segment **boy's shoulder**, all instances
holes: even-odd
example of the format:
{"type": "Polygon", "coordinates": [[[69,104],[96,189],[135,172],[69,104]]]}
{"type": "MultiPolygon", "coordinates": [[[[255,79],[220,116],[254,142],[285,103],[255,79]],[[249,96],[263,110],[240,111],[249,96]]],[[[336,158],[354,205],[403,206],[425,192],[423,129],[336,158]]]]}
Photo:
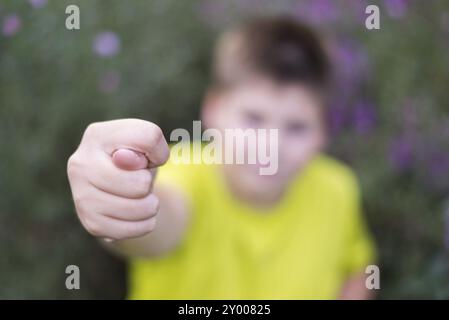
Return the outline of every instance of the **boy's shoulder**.
{"type": "Polygon", "coordinates": [[[328,188],[335,192],[339,193],[346,196],[348,193],[354,196],[358,196],[359,191],[358,180],[356,174],[350,167],[350,166],[330,155],[326,154],[319,154],[310,164],[307,170],[310,177],[323,188],[328,188]]]}

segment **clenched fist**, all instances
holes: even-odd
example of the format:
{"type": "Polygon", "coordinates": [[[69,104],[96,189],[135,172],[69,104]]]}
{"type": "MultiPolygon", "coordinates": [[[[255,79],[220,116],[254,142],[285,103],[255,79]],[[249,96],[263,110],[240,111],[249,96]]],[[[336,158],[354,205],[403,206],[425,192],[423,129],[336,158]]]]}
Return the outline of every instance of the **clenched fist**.
{"type": "Polygon", "coordinates": [[[67,168],[68,176],[77,213],[82,224],[93,236],[117,240],[139,237],[148,233],[154,229],[160,200],[152,192],[152,187],[155,176],[155,168],[165,163],[169,156],[169,149],[162,132],[160,128],[151,122],[135,119],[123,119],[96,123],[89,125],[85,131],[81,142],[75,153],[69,158],[67,168]]]}

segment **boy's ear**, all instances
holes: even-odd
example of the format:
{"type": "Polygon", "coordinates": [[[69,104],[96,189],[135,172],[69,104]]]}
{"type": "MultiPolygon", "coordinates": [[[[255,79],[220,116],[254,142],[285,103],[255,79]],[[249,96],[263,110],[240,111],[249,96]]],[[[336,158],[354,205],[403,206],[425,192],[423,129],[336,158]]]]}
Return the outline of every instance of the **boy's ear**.
{"type": "Polygon", "coordinates": [[[216,126],[215,123],[215,119],[218,107],[218,101],[219,97],[218,93],[214,90],[208,90],[203,100],[201,111],[201,119],[203,128],[213,128],[216,126]]]}

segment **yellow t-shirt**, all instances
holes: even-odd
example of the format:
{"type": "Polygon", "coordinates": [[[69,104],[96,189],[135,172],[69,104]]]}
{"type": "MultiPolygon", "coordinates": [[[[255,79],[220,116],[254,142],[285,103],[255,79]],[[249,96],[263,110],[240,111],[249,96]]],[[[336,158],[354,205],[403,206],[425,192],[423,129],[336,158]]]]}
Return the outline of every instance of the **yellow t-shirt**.
{"type": "Polygon", "coordinates": [[[177,186],[191,199],[193,210],[188,229],[182,242],[177,248],[163,256],[150,259],[138,258],[130,259],[129,280],[129,298],[135,299],[337,299],[343,282],[353,273],[364,272],[365,268],[374,261],[374,246],[364,224],[360,211],[358,186],[354,175],[346,166],[327,156],[321,155],[313,160],[302,173],[297,176],[280,202],[267,212],[261,213],[232,196],[216,166],[203,164],[176,165],[170,162],[158,170],[158,183],[165,183],[177,186]]]}

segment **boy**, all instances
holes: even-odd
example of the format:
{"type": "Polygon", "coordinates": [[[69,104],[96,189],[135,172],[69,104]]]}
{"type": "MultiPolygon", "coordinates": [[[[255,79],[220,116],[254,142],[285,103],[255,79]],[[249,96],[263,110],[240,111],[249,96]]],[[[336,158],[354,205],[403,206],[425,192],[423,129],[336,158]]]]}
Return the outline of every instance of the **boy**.
{"type": "Polygon", "coordinates": [[[135,119],[125,119],[92,124],[86,130],[79,147],[68,161],[68,174],[77,213],[82,224],[93,235],[104,240],[106,246],[130,259],[129,281],[131,298],[144,299],[298,299],[369,298],[369,293],[365,286],[364,270],[374,259],[374,249],[360,214],[358,188],[354,176],[347,167],[321,153],[326,143],[325,100],[329,69],[325,53],[315,34],[306,27],[284,17],[253,20],[224,34],[218,43],[213,68],[213,82],[206,95],[201,116],[204,124],[223,133],[229,128],[278,129],[278,171],[272,175],[260,175],[260,164],[229,164],[221,165],[165,163],[169,156],[169,150],[161,130],[153,123],[135,119]],[[156,169],[161,165],[156,179],[156,169]]]}

